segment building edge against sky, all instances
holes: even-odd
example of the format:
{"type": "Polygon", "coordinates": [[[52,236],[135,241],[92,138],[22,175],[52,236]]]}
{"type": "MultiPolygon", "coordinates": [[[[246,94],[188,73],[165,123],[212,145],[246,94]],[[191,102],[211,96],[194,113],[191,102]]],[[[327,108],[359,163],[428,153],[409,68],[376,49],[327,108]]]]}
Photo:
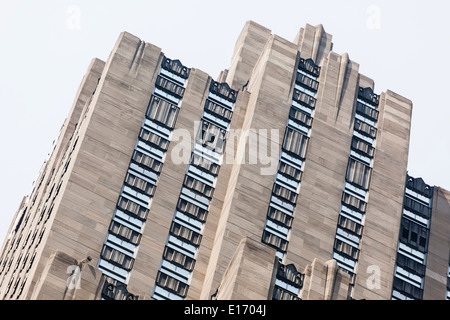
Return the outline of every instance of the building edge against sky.
{"type": "Polygon", "coordinates": [[[238,38],[229,69],[223,71],[216,81],[200,70],[183,66],[180,61],[168,59],[159,48],[125,32],[121,34],[108,60],[93,59],[50,157],[44,164],[32,193],[22,202],[3,245],[0,260],[0,297],[6,299],[95,299],[99,298],[240,299],[363,299],[418,298],[444,299],[448,295],[449,231],[449,194],[436,186],[433,195],[410,181],[406,174],[412,102],[391,91],[374,94],[374,81],[358,72],[359,65],[345,53],[340,55],[332,51],[331,37],[321,26],[301,28],[293,43],[273,34],[267,29],[249,20],[238,38]],[[266,157],[249,164],[251,136],[230,133],[257,132],[258,151],[265,149],[266,157]],[[185,162],[172,156],[179,153],[181,131],[194,138],[188,143],[185,162]],[[234,161],[224,158],[229,148],[233,151],[234,161]],[[268,164],[275,163],[275,171],[265,174],[268,164]],[[247,162],[235,161],[242,155],[247,162]]]}

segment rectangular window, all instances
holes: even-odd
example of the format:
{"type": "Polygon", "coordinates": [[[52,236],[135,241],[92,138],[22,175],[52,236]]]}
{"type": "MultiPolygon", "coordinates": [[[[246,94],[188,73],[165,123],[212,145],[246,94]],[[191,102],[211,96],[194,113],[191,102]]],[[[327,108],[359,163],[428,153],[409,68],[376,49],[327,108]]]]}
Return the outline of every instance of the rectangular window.
{"type": "Polygon", "coordinates": [[[190,163],[203,170],[207,172],[216,176],[218,174],[220,167],[219,165],[213,162],[208,160],[201,156],[194,153],[192,153],[191,156],[190,163]]]}
{"type": "Polygon", "coordinates": [[[394,277],[394,282],[393,286],[394,288],[402,293],[407,295],[415,299],[417,299],[421,300],[422,298],[423,290],[403,280],[396,277],[394,277]]]}
{"type": "Polygon", "coordinates": [[[406,196],[404,198],[404,208],[425,218],[429,219],[431,215],[431,210],[429,207],[422,204],[406,196]]]}
{"type": "Polygon", "coordinates": [[[289,118],[300,123],[309,128],[311,128],[312,124],[312,120],[313,118],[307,114],[295,108],[290,108],[289,118]]]}
{"type": "Polygon", "coordinates": [[[186,175],[183,184],[188,188],[198,192],[199,193],[211,199],[214,189],[210,186],[190,176],[186,175]]]}
{"type": "Polygon", "coordinates": [[[146,194],[153,197],[156,187],[155,185],[136,176],[128,172],[125,178],[124,184],[146,194]]]}
{"type": "Polygon", "coordinates": [[[309,138],[297,131],[291,128],[286,128],[285,134],[283,142],[283,149],[288,152],[292,153],[298,156],[302,159],[305,159],[307,146],[309,138]]]}
{"type": "Polygon", "coordinates": [[[316,99],[313,97],[307,94],[296,89],[295,88],[293,96],[293,100],[312,109],[316,108],[315,107],[316,99]]]}
{"type": "Polygon", "coordinates": [[[199,207],[184,199],[179,198],[181,199],[178,200],[177,209],[179,211],[187,214],[203,222],[205,222],[206,221],[207,211],[202,208],[199,207]]]}
{"type": "Polygon", "coordinates": [[[137,164],[142,166],[146,169],[157,173],[161,173],[160,172],[162,168],[162,162],[159,161],[147,155],[146,155],[139,151],[135,150],[133,153],[132,157],[132,161],[133,161],[137,164]]]}
{"type": "Polygon", "coordinates": [[[271,220],[279,223],[285,226],[286,227],[290,228],[292,225],[293,217],[277,209],[270,206],[269,207],[267,217],[271,220]]]}
{"type": "Polygon", "coordinates": [[[348,218],[341,215],[339,215],[338,218],[338,226],[339,226],[343,229],[358,236],[362,236],[363,227],[362,225],[348,218]]]}
{"type": "Polygon", "coordinates": [[[408,219],[403,217],[401,221],[400,241],[424,253],[426,252],[429,235],[428,229],[408,219]]]}
{"type": "Polygon", "coordinates": [[[300,300],[300,298],[296,295],[292,293],[291,292],[277,286],[274,287],[273,295],[272,299],[275,300],[300,300]]]}
{"type": "Polygon", "coordinates": [[[188,285],[164,273],[159,271],[157,275],[156,282],[156,284],[174,293],[183,297],[185,297],[187,293],[188,287],[188,285]]]}
{"type": "Polygon", "coordinates": [[[279,168],[278,172],[283,174],[289,177],[298,182],[301,180],[302,172],[301,170],[290,165],[282,161],[281,160],[279,164],[279,168]]]}
{"type": "Polygon", "coordinates": [[[346,176],[346,181],[355,185],[362,188],[362,189],[367,191],[369,187],[370,178],[371,174],[371,168],[368,166],[350,157],[349,159],[346,176]]]}
{"type": "Polygon", "coordinates": [[[122,197],[120,197],[118,201],[118,208],[132,214],[142,220],[146,220],[148,213],[148,209],[145,208],[138,204],[126,198],[122,197]]]}
{"type": "Polygon", "coordinates": [[[319,82],[304,74],[300,72],[298,72],[296,78],[296,82],[301,85],[302,85],[315,92],[318,90],[319,82]]]}
{"type": "Polygon", "coordinates": [[[364,135],[369,137],[373,139],[376,137],[377,129],[374,127],[358,119],[355,119],[354,129],[364,135]]]}
{"type": "Polygon", "coordinates": [[[294,192],[286,188],[275,183],[273,186],[272,193],[277,196],[295,205],[297,200],[297,193],[294,192]]]}
{"type": "Polygon", "coordinates": [[[355,151],[371,158],[373,157],[374,153],[374,148],[368,143],[367,142],[357,138],[358,137],[353,137],[352,140],[351,149],[355,151]]]}
{"type": "Polygon", "coordinates": [[[172,129],[174,127],[179,110],[179,108],[172,104],[167,101],[152,95],[147,112],[147,117],[152,120],[162,125],[172,129]]]}
{"type": "Polygon", "coordinates": [[[178,223],[174,222],[173,221],[170,230],[170,232],[173,236],[181,238],[187,241],[193,245],[195,246],[199,246],[201,241],[201,234],[198,233],[178,223]]]}
{"type": "Polygon", "coordinates": [[[376,122],[378,120],[378,116],[379,112],[375,109],[363,104],[357,101],[356,112],[370,119],[371,120],[376,122]]]}
{"type": "Polygon", "coordinates": [[[118,237],[130,242],[135,245],[139,244],[141,238],[141,234],[121,224],[116,221],[112,220],[109,228],[109,232],[114,235],[118,236],[118,237]]]}
{"type": "Polygon", "coordinates": [[[209,111],[219,117],[225,120],[230,121],[231,121],[232,114],[233,112],[229,109],[212,101],[208,99],[207,98],[205,106],[205,110],[209,111]]]}
{"type": "Polygon", "coordinates": [[[165,139],[154,133],[150,131],[143,128],[142,127],[139,136],[140,139],[159,149],[163,150],[167,150],[169,144],[169,140],[165,139]]]}
{"type": "Polygon", "coordinates": [[[364,213],[366,210],[366,202],[348,193],[344,192],[342,198],[342,203],[360,212],[364,213]]]}
{"type": "Polygon", "coordinates": [[[426,266],[402,254],[398,253],[397,256],[396,262],[398,266],[402,267],[404,269],[414,273],[420,276],[424,276],[425,272],[426,266]]]}
{"type": "Polygon", "coordinates": [[[163,258],[168,261],[173,263],[187,270],[191,271],[194,269],[195,261],[193,258],[189,257],[182,253],[172,248],[166,246],[164,251],[163,258]]]}
{"type": "Polygon", "coordinates": [[[352,259],[356,260],[358,259],[359,251],[358,249],[345,242],[341,240],[336,238],[335,241],[334,245],[334,249],[338,252],[352,259]]]}
{"type": "Polygon", "coordinates": [[[226,131],[211,123],[203,120],[199,129],[196,141],[197,141],[203,146],[219,154],[223,153],[224,146],[226,137],[226,131]]]}
{"type": "Polygon", "coordinates": [[[262,238],[262,242],[267,244],[270,246],[274,247],[283,252],[286,252],[287,246],[287,240],[281,238],[271,233],[266,230],[264,230],[262,238]]]}
{"type": "Polygon", "coordinates": [[[134,262],[134,259],[117,250],[116,250],[105,245],[102,250],[101,256],[104,260],[109,261],[109,262],[126,270],[131,270],[134,262]]]}
{"type": "Polygon", "coordinates": [[[185,90],[182,86],[178,85],[171,81],[159,75],[158,76],[156,82],[156,86],[171,94],[180,99],[183,97],[185,90]]]}

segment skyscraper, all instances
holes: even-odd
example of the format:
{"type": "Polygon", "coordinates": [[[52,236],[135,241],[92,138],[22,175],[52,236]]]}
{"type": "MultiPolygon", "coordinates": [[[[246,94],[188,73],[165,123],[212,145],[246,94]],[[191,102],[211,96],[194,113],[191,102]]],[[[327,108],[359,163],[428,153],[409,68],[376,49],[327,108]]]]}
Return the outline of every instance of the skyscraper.
{"type": "MultiPolygon", "coordinates": [[[[435,297],[447,274],[441,274],[443,262],[441,254],[449,251],[448,226],[428,224],[429,273],[424,273],[420,296],[407,290],[405,271],[404,234],[409,197],[407,163],[412,102],[390,90],[376,94],[373,80],[359,73],[359,65],[344,54],[333,53],[331,37],[321,25],[301,28],[292,43],[250,20],[245,25],[237,41],[229,69],[224,70],[216,80],[201,70],[184,66],[180,60],[168,58],[159,48],[123,31],[106,62],[94,58],[88,69],[52,153],[44,163],[32,193],[22,201],[3,245],[0,260],[0,297],[6,299],[323,299],[387,299],[405,296],[417,298],[435,297]]],[[[438,219],[449,220],[447,191],[437,197],[438,219]]]]}

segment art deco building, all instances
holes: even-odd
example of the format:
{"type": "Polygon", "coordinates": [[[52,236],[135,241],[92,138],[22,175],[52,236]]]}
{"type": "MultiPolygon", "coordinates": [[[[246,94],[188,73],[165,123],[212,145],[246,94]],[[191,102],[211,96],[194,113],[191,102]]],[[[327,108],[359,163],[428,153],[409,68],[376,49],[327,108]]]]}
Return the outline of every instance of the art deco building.
{"type": "Polygon", "coordinates": [[[238,37],[230,66],[215,79],[201,70],[185,66],[178,60],[165,56],[161,49],[126,32],[122,33],[106,62],[94,58],[83,80],[51,154],[44,163],[31,194],[24,198],[15,216],[3,245],[0,258],[0,299],[339,299],[444,298],[448,294],[449,218],[449,192],[437,187],[429,187],[406,175],[412,107],[411,101],[391,91],[376,93],[373,80],[359,73],[359,65],[344,54],[333,53],[331,37],[321,26],[301,28],[292,42],[249,20],[238,37]]]}

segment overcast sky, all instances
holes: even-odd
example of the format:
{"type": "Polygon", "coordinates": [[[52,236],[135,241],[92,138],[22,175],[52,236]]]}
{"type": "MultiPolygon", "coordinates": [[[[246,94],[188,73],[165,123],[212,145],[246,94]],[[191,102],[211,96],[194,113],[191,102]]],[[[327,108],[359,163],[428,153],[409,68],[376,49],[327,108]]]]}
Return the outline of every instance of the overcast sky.
{"type": "Polygon", "coordinates": [[[5,237],[13,216],[23,196],[28,194],[71,106],[81,80],[92,58],[107,59],[121,31],[127,31],[144,40],[160,47],[169,58],[181,60],[184,65],[201,69],[216,78],[221,70],[228,68],[236,40],[245,22],[252,19],[281,37],[293,41],[299,29],[307,23],[313,25],[322,24],[326,32],[333,35],[334,51],[340,54],[347,52],[351,60],[360,64],[360,72],[374,79],[376,94],[389,89],[413,100],[413,112],[408,170],[411,175],[423,177],[427,183],[450,189],[450,103],[446,97],[449,90],[450,2],[439,0],[417,1],[361,1],[276,0],[176,1],[76,1],[0,0],[0,160],[0,244],[5,237]]]}

